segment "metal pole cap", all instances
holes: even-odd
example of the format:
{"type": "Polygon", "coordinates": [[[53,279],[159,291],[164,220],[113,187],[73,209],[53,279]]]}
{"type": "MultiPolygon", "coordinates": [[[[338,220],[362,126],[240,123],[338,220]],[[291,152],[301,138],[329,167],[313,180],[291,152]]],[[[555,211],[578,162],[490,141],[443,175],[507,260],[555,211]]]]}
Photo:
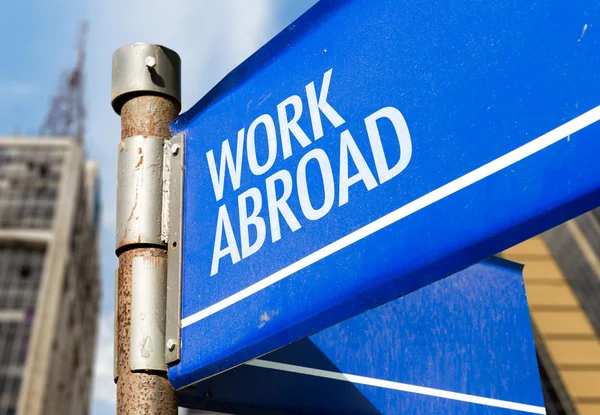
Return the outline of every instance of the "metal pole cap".
{"type": "Polygon", "coordinates": [[[181,61],[179,55],[171,49],[159,45],[139,43],[122,46],[114,52],[112,58],[112,78],[111,103],[116,113],[120,115],[122,105],[127,100],[127,96],[131,94],[147,93],[155,95],[162,95],[174,99],[177,103],[177,111],[181,110],[181,61]]]}

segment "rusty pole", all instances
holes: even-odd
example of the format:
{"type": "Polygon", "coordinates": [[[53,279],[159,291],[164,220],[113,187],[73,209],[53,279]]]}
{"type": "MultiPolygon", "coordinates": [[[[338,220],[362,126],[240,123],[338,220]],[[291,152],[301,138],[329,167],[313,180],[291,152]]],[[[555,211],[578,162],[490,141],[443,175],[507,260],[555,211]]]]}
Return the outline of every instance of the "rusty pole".
{"type": "Polygon", "coordinates": [[[180,58],[175,52],[159,45],[133,44],[117,49],[113,55],[112,106],[121,117],[121,137],[118,163],[116,252],[119,262],[116,285],[115,380],[117,384],[117,414],[156,414],[177,415],[177,395],[167,378],[165,357],[166,247],[161,231],[163,179],[163,146],[171,138],[169,124],[180,111],[180,58]]]}

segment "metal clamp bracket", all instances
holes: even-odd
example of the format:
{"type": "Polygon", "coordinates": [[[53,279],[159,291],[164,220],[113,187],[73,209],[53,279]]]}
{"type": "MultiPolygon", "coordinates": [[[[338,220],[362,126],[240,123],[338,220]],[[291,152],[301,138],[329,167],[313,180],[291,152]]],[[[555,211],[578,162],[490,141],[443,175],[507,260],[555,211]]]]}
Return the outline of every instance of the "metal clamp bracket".
{"type": "MultiPolygon", "coordinates": [[[[166,370],[166,365],[176,363],[180,360],[181,280],[181,255],[183,176],[185,145],[184,135],[180,134],[165,142],[160,157],[157,153],[153,159],[163,162],[161,172],[154,172],[157,178],[162,178],[162,211],[152,215],[158,223],[154,226],[155,242],[167,244],[167,258],[142,256],[133,258],[132,269],[132,303],[130,351],[130,370],[166,370]]],[[[115,333],[114,380],[118,379],[119,350],[117,344],[117,313],[119,301],[119,269],[115,273],[115,333]]],[[[129,142],[143,145],[134,140],[129,142]]]]}
{"type": "Polygon", "coordinates": [[[165,145],[163,178],[164,182],[163,193],[163,239],[165,236],[168,249],[167,274],[167,288],[165,348],[165,360],[167,364],[174,364],[180,360],[181,352],[181,282],[182,260],[182,229],[183,207],[184,164],[185,148],[185,134],[180,134],[173,137],[165,145]]]}
{"type": "Polygon", "coordinates": [[[130,357],[129,361],[131,370],[166,370],[165,357],[165,330],[166,296],[165,274],[166,268],[166,258],[159,256],[135,256],[132,261],[132,291],[130,342],[130,357]]]}
{"type": "Polygon", "coordinates": [[[117,197],[117,217],[116,250],[128,245],[143,243],[146,244],[161,245],[161,199],[163,188],[163,145],[164,139],[157,137],[132,136],[126,139],[119,147],[118,163],[119,167],[117,179],[118,192],[117,197]]]}

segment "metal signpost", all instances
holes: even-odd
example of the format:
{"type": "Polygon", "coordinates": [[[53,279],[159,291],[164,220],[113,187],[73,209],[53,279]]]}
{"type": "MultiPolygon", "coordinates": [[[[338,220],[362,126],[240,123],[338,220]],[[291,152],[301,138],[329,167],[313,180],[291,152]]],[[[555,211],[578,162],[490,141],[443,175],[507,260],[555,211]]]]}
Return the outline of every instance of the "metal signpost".
{"type": "Polygon", "coordinates": [[[190,110],[173,121],[180,109],[179,56],[161,46],[137,44],[118,49],[113,58],[113,106],[122,119],[122,138],[119,148],[117,231],[118,276],[116,376],[119,413],[175,413],[177,396],[173,391],[223,372],[430,284],[600,204],[600,118],[599,37],[582,18],[600,7],[590,0],[577,5],[561,2],[516,4],[505,0],[489,5],[463,1],[434,5],[427,1],[323,0],[232,72],[190,110]]]}
{"type": "Polygon", "coordinates": [[[255,360],[182,390],[179,395],[181,406],[245,415],[261,413],[384,414],[545,414],[544,405],[526,297],[520,267],[508,261],[494,258],[472,266],[465,270],[255,360]]]}
{"type": "Polygon", "coordinates": [[[112,106],[121,117],[121,141],[118,146],[117,225],[116,250],[119,260],[119,267],[116,273],[115,324],[115,380],[117,384],[117,413],[122,414],[177,414],[177,396],[166,375],[165,341],[166,275],[167,248],[162,219],[163,201],[163,173],[163,155],[170,137],[169,124],[180,111],[180,58],[175,52],[157,45],[135,44],[119,48],[113,55],[112,106]]]}
{"type": "Polygon", "coordinates": [[[181,198],[170,203],[171,227],[182,233],[169,243],[169,268],[181,271],[181,339],[177,338],[177,324],[168,325],[179,362],[169,367],[169,380],[179,389],[270,352],[445,277],[600,204],[600,109],[598,67],[600,60],[600,36],[588,29],[582,38],[585,11],[599,7],[590,1],[580,6],[559,2],[518,4],[506,0],[479,7],[465,1],[436,5],[423,1],[346,0],[320,2],[231,73],[191,109],[176,119],[171,126],[182,151],[171,159],[171,173],[178,171],[184,184],[181,198]]]}

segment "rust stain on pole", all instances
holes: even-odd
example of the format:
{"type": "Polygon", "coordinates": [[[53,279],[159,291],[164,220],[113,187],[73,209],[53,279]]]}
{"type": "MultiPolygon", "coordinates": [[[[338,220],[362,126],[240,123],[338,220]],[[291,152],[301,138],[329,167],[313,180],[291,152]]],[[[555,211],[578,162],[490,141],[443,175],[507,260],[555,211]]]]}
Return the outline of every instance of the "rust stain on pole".
{"type": "Polygon", "coordinates": [[[123,141],[130,137],[141,135],[145,137],[153,136],[171,138],[169,124],[177,115],[177,105],[175,101],[166,97],[145,95],[132,98],[123,104],[121,111],[121,138],[123,141]]]}
{"type": "MultiPolygon", "coordinates": [[[[177,395],[167,378],[166,372],[157,371],[139,372],[132,372],[129,365],[130,343],[132,267],[132,259],[138,256],[167,257],[166,248],[137,248],[132,244],[122,248],[119,254],[119,281],[118,328],[117,332],[119,353],[117,391],[117,414],[156,414],[173,415],[177,414],[177,395]]],[[[134,97],[123,104],[121,111],[122,134],[121,139],[124,143],[129,137],[137,136],[170,138],[169,124],[177,115],[177,106],[173,101],[164,97],[147,95],[134,97]]]]}
{"type": "Polygon", "coordinates": [[[133,248],[122,253],[119,257],[119,298],[117,322],[117,329],[119,353],[117,391],[117,414],[151,414],[172,415],[177,414],[177,396],[166,376],[166,372],[155,371],[143,372],[132,372],[129,365],[131,309],[132,263],[134,257],[166,257],[166,250],[159,248],[133,248]]]}

